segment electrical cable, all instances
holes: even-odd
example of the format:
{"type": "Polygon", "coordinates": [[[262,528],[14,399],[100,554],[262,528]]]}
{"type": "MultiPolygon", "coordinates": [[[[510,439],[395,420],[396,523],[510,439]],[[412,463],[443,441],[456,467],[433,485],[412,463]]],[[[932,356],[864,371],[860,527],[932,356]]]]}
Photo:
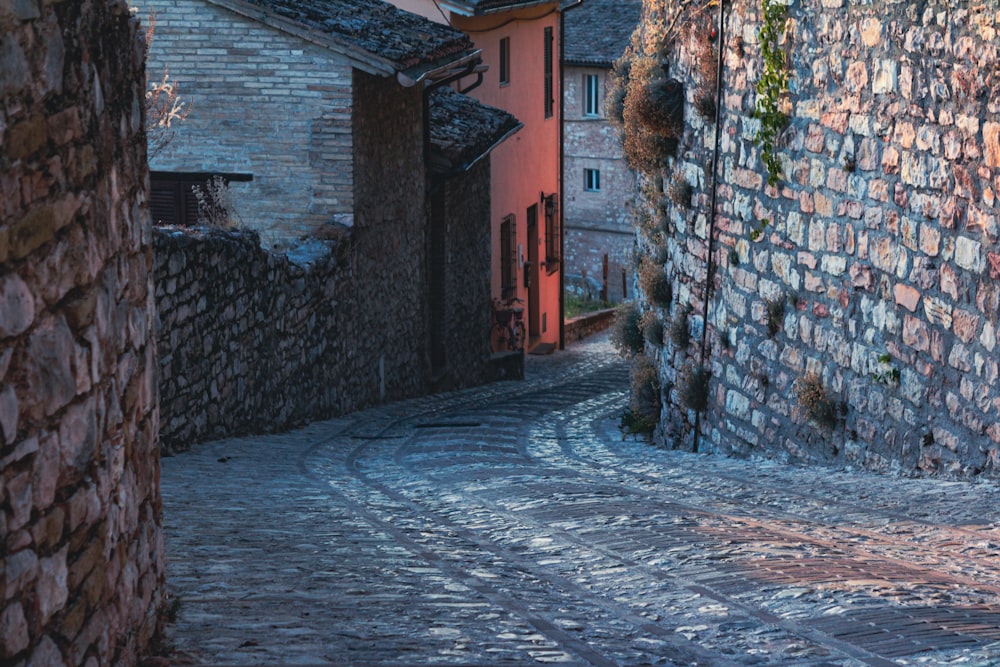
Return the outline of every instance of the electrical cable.
{"type": "MultiPolygon", "coordinates": [[[[717,68],[714,151],[713,156],[711,201],[707,233],[708,237],[708,245],[705,292],[703,305],[700,350],[701,364],[706,365],[707,337],[710,296],[712,292],[713,272],[713,254],[719,173],[719,158],[722,123],[722,97],[724,65],[725,36],[724,32],[725,0],[720,0],[717,34],[717,41],[719,54],[717,68]]],[[[700,430],[701,412],[696,414],[692,451],[698,452],[700,430]]]]}

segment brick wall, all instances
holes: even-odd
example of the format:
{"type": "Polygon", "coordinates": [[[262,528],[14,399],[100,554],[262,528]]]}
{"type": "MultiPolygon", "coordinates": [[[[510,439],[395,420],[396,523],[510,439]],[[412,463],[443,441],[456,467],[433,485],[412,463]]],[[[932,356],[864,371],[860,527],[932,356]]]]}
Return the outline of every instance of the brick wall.
{"type": "Polygon", "coordinates": [[[151,159],[151,169],[169,171],[250,173],[254,181],[232,183],[241,216],[249,226],[263,231],[266,241],[294,239],[313,230],[318,224],[331,221],[335,214],[352,215],[351,68],[327,50],[202,0],[150,0],[139,3],[141,14],[155,13],[156,25],[148,66],[151,80],[160,78],[166,67],[189,111],[169,146],[151,159]]]}
{"type": "MultiPolygon", "coordinates": [[[[633,215],[633,201],[637,194],[635,176],[625,163],[617,133],[604,117],[603,105],[608,71],[602,68],[566,66],[564,75],[565,89],[564,144],[565,266],[568,275],[578,275],[601,280],[604,254],[608,255],[610,261],[620,266],[631,267],[634,243],[631,222],[633,215]],[[599,83],[600,108],[598,117],[585,116],[584,110],[585,75],[597,75],[599,83]],[[600,192],[585,191],[584,169],[594,169],[600,171],[600,192]]],[[[619,299],[622,293],[620,275],[612,282],[612,293],[619,299]]]]}
{"type": "MultiPolygon", "coordinates": [[[[759,4],[742,0],[732,4],[727,21],[718,215],[712,232],[708,212],[710,179],[697,178],[711,162],[712,128],[704,125],[691,107],[704,81],[698,65],[704,37],[693,30],[672,53],[668,69],[686,83],[688,127],[680,150],[661,176],[683,171],[696,186],[694,211],[667,205],[660,236],[644,231],[639,236],[646,254],[662,257],[674,284],[674,305],[658,313],[666,321],[678,318],[685,304],[694,305],[688,324],[695,337],[687,349],[646,350],[662,359],[668,401],[657,439],[688,448],[697,423],[700,449],[932,473],[997,475],[1000,464],[997,315],[1000,310],[997,190],[1000,186],[1000,90],[996,83],[998,13],[991,6],[946,2],[790,2],[786,42],[792,81],[787,107],[792,120],[778,148],[785,177],[777,188],[768,187],[755,142],[757,123],[751,117],[762,62],[755,36],[760,23],[759,4]],[[712,371],[709,405],[699,420],[681,404],[682,368],[703,363],[712,371]],[[811,418],[795,393],[808,373],[817,374],[837,422],[826,427],[811,418]],[[708,257],[712,258],[713,288],[708,301],[708,348],[702,363],[700,342],[708,257]],[[768,326],[768,301],[784,304],[784,313],[768,326]],[[758,242],[749,235],[762,218],[772,222],[758,242]],[[710,233],[716,242],[709,256],[710,233]]],[[[653,23],[645,25],[647,50],[656,43],[653,23]]]]}
{"type": "Polygon", "coordinates": [[[134,665],[157,633],[163,574],[154,343],[151,333],[150,230],[145,204],[147,181],[143,127],[143,47],[125,1],[42,3],[31,0],[0,5],[0,250],[0,663],[7,665],[134,665]]]}

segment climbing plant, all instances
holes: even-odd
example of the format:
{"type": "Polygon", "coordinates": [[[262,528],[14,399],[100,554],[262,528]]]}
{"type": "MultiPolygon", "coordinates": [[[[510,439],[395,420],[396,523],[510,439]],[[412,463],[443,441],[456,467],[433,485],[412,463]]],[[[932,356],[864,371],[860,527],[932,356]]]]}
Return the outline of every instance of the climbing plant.
{"type": "Polygon", "coordinates": [[[763,20],[758,36],[763,62],[763,69],[756,87],[757,95],[754,116],[761,124],[756,136],[756,142],[761,150],[761,159],[768,172],[768,185],[775,186],[782,176],[781,164],[777,154],[777,141],[780,133],[788,125],[788,118],[780,109],[780,98],[788,89],[788,72],[786,67],[785,54],[779,43],[780,38],[784,32],[787,15],[787,8],[777,0],[761,0],[763,20]]]}

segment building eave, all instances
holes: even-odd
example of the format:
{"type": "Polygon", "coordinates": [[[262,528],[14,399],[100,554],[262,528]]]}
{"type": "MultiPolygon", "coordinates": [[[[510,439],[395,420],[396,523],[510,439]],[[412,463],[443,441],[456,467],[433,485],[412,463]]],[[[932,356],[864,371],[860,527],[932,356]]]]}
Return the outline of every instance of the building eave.
{"type": "MultiPolygon", "coordinates": [[[[472,3],[464,2],[460,0],[440,0],[441,7],[460,15],[469,17],[476,16],[482,16],[512,11],[535,6],[551,4],[555,4],[558,0],[525,0],[498,7],[481,8],[472,3]]],[[[578,3],[582,0],[562,0],[559,4],[561,9],[578,3]]]]}

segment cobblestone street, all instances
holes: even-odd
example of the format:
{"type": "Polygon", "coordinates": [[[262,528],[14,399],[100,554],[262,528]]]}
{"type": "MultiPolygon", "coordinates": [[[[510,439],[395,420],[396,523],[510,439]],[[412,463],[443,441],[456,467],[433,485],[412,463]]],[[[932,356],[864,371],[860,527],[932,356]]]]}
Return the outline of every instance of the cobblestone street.
{"type": "Polygon", "coordinates": [[[169,588],[180,604],[171,633],[175,665],[517,665],[557,663],[579,665],[1000,665],[1000,492],[995,484],[918,480],[759,461],[740,461],[657,449],[620,433],[617,420],[627,401],[628,369],[603,337],[546,357],[528,357],[527,379],[389,405],[284,434],[212,442],[162,461],[169,588]]]}

